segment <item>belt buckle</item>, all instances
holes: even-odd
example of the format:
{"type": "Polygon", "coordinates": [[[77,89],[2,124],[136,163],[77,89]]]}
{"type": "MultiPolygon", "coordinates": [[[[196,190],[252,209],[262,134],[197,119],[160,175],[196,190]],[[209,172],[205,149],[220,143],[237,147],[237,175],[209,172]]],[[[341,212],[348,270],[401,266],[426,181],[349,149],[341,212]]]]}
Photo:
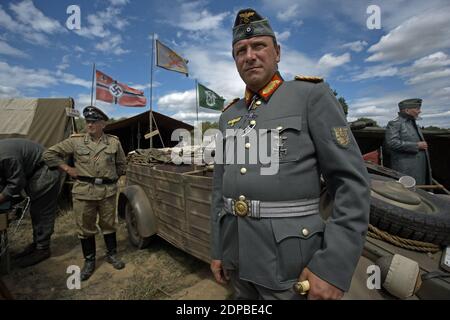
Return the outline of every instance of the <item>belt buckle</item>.
{"type": "Polygon", "coordinates": [[[244,196],[240,196],[238,201],[235,201],[233,206],[234,208],[234,212],[240,217],[246,217],[248,214],[249,210],[249,206],[244,196]]]}
{"type": "Polygon", "coordinates": [[[94,184],[99,185],[101,185],[103,183],[103,179],[99,178],[95,178],[94,183],[94,184]]]}

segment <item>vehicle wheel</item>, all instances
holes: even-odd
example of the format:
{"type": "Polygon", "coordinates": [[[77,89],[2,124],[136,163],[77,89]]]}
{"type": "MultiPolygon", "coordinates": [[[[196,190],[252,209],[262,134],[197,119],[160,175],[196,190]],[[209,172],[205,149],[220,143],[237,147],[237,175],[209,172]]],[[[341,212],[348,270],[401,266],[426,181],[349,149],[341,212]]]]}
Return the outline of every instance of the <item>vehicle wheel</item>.
{"type": "Polygon", "coordinates": [[[139,234],[138,230],[136,217],[132,207],[128,201],[127,202],[125,206],[125,217],[126,223],[129,239],[132,245],[136,246],[137,248],[142,249],[146,248],[150,243],[151,239],[151,237],[141,237],[139,234]]]}
{"type": "Polygon", "coordinates": [[[419,189],[412,191],[408,190],[392,179],[376,175],[371,175],[371,198],[370,223],[376,227],[393,235],[397,235],[404,238],[433,243],[439,245],[450,245],[450,200],[444,197],[440,197],[419,189]]]}

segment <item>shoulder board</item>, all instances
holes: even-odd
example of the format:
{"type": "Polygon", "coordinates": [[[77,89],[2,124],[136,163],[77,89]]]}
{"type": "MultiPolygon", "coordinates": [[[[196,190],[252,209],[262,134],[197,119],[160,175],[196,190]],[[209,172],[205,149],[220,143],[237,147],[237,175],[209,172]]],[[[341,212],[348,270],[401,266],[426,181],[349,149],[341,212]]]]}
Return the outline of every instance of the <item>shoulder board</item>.
{"type": "Polygon", "coordinates": [[[76,137],[83,137],[86,135],[82,133],[75,133],[77,134],[73,134],[70,136],[71,138],[76,137]]]}
{"type": "Polygon", "coordinates": [[[310,82],[315,83],[320,83],[324,81],[324,79],[320,77],[313,76],[297,75],[296,77],[295,75],[295,80],[302,81],[310,82]]]}
{"type": "Polygon", "coordinates": [[[108,134],[106,135],[109,137],[114,138],[118,140],[119,140],[119,137],[114,135],[108,134]]]}
{"type": "Polygon", "coordinates": [[[222,112],[226,111],[226,110],[238,101],[240,100],[239,98],[235,98],[234,100],[233,98],[233,101],[223,108],[222,112]]]}

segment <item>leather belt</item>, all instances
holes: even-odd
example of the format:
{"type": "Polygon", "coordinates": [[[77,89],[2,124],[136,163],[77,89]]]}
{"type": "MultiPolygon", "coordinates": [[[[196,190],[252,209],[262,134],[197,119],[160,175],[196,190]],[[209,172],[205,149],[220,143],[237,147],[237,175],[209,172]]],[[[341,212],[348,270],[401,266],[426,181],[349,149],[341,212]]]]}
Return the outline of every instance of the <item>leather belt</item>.
{"type": "Polygon", "coordinates": [[[225,212],[237,216],[244,217],[248,216],[255,219],[266,218],[276,218],[297,217],[310,215],[319,213],[319,206],[320,198],[312,199],[307,199],[288,201],[280,201],[272,202],[268,201],[250,200],[245,199],[242,195],[238,200],[223,197],[225,212]]]}
{"type": "Polygon", "coordinates": [[[94,184],[98,185],[107,184],[113,184],[117,182],[117,179],[113,180],[114,179],[103,178],[87,177],[83,176],[79,176],[78,175],[77,180],[94,184]]]}

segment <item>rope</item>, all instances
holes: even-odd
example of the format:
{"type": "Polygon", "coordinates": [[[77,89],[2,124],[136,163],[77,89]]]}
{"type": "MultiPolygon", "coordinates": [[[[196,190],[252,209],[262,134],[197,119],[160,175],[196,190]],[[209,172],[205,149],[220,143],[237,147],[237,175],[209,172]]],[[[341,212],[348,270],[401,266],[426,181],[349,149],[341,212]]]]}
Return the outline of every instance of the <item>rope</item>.
{"type": "Polygon", "coordinates": [[[373,226],[374,225],[369,224],[369,230],[367,235],[375,239],[383,240],[393,244],[399,247],[415,251],[423,252],[427,252],[434,253],[440,251],[440,247],[435,244],[414,240],[407,239],[392,235],[385,231],[380,230],[373,226]]]}

